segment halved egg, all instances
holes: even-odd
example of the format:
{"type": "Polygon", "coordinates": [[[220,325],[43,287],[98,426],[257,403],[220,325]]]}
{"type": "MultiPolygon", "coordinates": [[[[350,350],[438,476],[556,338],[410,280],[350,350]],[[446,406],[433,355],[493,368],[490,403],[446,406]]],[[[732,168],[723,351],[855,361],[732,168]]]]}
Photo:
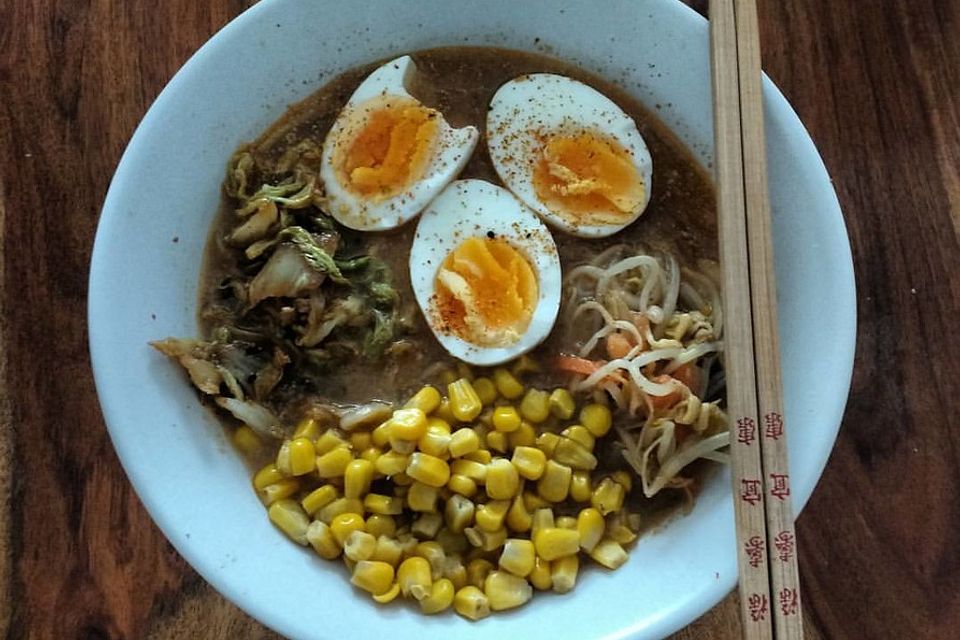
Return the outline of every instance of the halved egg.
{"type": "Polygon", "coordinates": [[[611,100],[591,87],[562,75],[540,73],[522,76],[508,82],[497,91],[489,105],[486,135],[491,158],[499,177],[512,192],[553,226],[578,236],[603,237],[617,232],[637,219],[649,203],[652,173],[652,161],[646,145],[634,121],[611,100]]]}
{"type": "Polygon", "coordinates": [[[452,183],[427,206],[419,221],[410,254],[411,283],[418,303],[431,329],[443,347],[452,355],[471,364],[487,366],[505,362],[531,350],[549,334],[557,317],[561,292],[561,268],[559,256],[551,233],[538,217],[505,189],[481,180],[460,180],[452,183]]]}
{"type": "Polygon", "coordinates": [[[403,56],[379,67],[362,82],[340,113],[328,133],[324,143],[320,172],[325,187],[328,211],[338,222],[352,229],[368,231],[393,229],[415,217],[462,169],[476,146],[479,131],[473,126],[452,128],[440,112],[424,105],[411,95],[408,89],[417,71],[411,57],[403,56]]]}

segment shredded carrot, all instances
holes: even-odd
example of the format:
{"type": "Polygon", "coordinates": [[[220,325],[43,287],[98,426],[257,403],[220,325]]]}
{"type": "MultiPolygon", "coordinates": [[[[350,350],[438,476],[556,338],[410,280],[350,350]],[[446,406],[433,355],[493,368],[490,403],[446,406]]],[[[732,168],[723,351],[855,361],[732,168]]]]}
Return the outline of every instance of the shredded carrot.
{"type": "Polygon", "coordinates": [[[608,357],[612,359],[622,358],[626,356],[633,347],[633,344],[627,336],[618,332],[613,332],[606,336],[605,344],[608,357]]]}
{"type": "MultiPolygon", "coordinates": [[[[664,396],[658,396],[650,395],[650,402],[654,410],[667,409],[681,401],[683,396],[680,390],[676,390],[664,396]]],[[[670,382],[674,379],[672,376],[663,374],[652,378],[653,382],[661,384],[670,382]]]]}
{"type": "Polygon", "coordinates": [[[588,376],[600,369],[606,363],[603,361],[594,361],[575,356],[565,355],[560,355],[555,358],[554,365],[558,370],[588,376]]]}
{"type": "Polygon", "coordinates": [[[677,368],[671,375],[676,379],[686,386],[696,395],[697,391],[700,387],[700,381],[699,370],[691,363],[687,363],[677,368]]]}

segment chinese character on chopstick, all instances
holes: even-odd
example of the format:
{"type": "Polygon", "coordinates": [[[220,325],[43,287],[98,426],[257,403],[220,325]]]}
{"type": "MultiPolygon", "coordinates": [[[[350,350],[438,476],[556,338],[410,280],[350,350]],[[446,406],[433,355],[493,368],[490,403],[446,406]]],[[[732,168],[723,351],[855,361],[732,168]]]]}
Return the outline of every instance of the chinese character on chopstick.
{"type": "Polygon", "coordinates": [[[765,544],[763,540],[760,536],[753,536],[744,544],[744,550],[747,556],[749,565],[755,568],[762,564],[765,551],[765,544]]]}
{"type": "Polygon", "coordinates": [[[743,501],[753,505],[758,504],[762,499],[760,484],[760,481],[755,479],[741,479],[741,494],[740,496],[743,501]]]}
{"type": "Polygon", "coordinates": [[[756,425],[753,419],[746,417],[742,417],[737,420],[737,438],[740,443],[749,445],[752,444],[756,436],[756,425]]]}
{"type": "Polygon", "coordinates": [[[797,614],[799,607],[799,601],[797,589],[784,587],[786,588],[781,589],[778,595],[778,599],[781,612],[784,616],[797,614]]]}
{"type": "Polygon", "coordinates": [[[783,436],[784,430],[784,425],[782,416],[778,413],[772,412],[765,415],[764,420],[766,438],[776,440],[783,436]]]}
{"type": "Polygon", "coordinates": [[[788,485],[788,474],[781,474],[771,473],[770,476],[771,483],[770,494],[782,500],[791,494],[788,485]]]}
{"type": "Polygon", "coordinates": [[[754,593],[748,597],[748,609],[751,620],[755,622],[765,620],[768,610],[768,604],[766,595],[754,593]]]}
{"type": "Polygon", "coordinates": [[[777,551],[777,555],[778,559],[784,562],[788,562],[792,557],[794,550],[794,546],[795,542],[793,534],[787,531],[781,531],[774,539],[774,545],[777,551]]]}

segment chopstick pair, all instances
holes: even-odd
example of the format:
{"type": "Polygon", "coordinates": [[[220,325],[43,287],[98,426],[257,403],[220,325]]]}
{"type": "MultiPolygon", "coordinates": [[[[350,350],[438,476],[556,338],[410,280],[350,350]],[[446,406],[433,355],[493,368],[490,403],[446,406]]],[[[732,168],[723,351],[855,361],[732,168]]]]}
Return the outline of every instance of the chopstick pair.
{"type": "Polygon", "coordinates": [[[750,639],[802,639],[802,615],[786,445],[778,340],[775,283],[766,167],[758,25],[755,0],[710,0],[709,7],[720,247],[725,320],[725,364],[728,408],[731,418],[731,453],[743,638],[750,639]]]}

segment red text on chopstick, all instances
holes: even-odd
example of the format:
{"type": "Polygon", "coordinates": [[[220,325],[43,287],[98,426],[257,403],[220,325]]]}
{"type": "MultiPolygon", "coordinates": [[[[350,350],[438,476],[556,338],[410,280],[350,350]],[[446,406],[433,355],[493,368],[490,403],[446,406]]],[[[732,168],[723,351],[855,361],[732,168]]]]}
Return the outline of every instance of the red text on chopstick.
{"type": "Polygon", "coordinates": [[[753,536],[748,539],[744,545],[744,550],[747,556],[750,566],[755,568],[762,564],[765,553],[765,544],[763,540],[760,536],[753,536]]]}
{"type": "Polygon", "coordinates": [[[756,423],[752,418],[746,417],[742,417],[737,420],[737,439],[739,443],[748,445],[752,444],[756,437],[756,423]]]}
{"type": "Polygon", "coordinates": [[[774,545],[777,551],[777,556],[780,561],[785,562],[789,562],[793,556],[795,543],[794,535],[788,531],[781,531],[774,539],[774,545]]]}
{"type": "Polygon", "coordinates": [[[769,439],[776,440],[783,436],[784,430],[784,425],[782,416],[778,413],[774,412],[769,412],[764,417],[765,437],[769,439]]]}
{"type": "Polygon", "coordinates": [[[768,612],[768,603],[766,595],[762,594],[754,593],[748,597],[748,610],[752,621],[756,622],[765,620],[768,612]]]}
{"type": "Polygon", "coordinates": [[[760,481],[755,479],[741,479],[741,492],[740,496],[743,501],[753,505],[760,503],[762,499],[760,484],[760,481]]]}
{"type": "Polygon", "coordinates": [[[798,614],[799,602],[797,589],[785,587],[778,592],[778,600],[781,612],[785,616],[798,614]]]}
{"type": "Polygon", "coordinates": [[[785,500],[790,494],[787,474],[770,473],[770,480],[771,484],[770,491],[771,495],[781,500],[785,500]]]}

